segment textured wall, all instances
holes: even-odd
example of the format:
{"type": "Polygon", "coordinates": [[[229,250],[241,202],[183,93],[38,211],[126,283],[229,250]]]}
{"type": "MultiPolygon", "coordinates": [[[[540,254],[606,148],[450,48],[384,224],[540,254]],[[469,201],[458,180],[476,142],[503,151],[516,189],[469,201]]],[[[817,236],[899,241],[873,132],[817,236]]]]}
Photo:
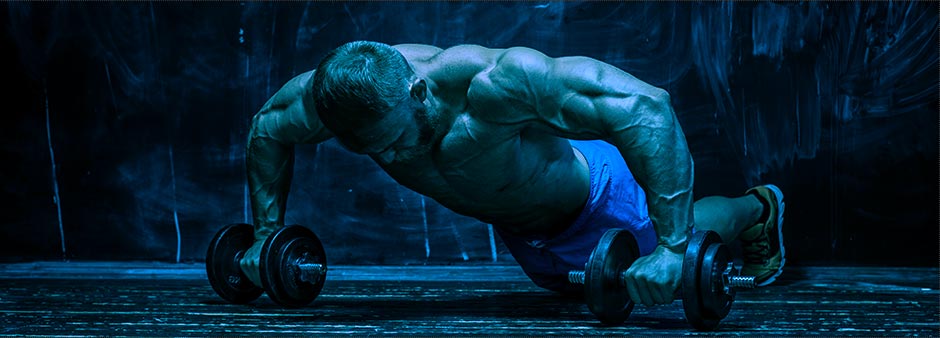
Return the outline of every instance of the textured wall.
{"type": "MultiPolygon", "coordinates": [[[[791,263],[935,265],[937,256],[938,70],[936,2],[794,3],[622,3],[535,2],[188,3],[168,3],[7,3],[0,7],[0,79],[4,86],[4,119],[0,126],[4,166],[0,166],[5,215],[0,222],[0,260],[39,259],[109,259],[201,260],[211,235],[224,224],[247,220],[244,151],[249,117],[289,78],[314,67],[325,52],[345,42],[362,39],[395,43],[424,43],[445,47],[466,43],[492,47],[529,46],[552,56],[587,55],[610,63],[670,92],[696,162],[696,196],[741,194],[748,186],[773,181],[788,194],[786,237],[791,263]]],[[[366,158],[344,152],[333,141],[320,145],[316,157],[311,147],[299,147],[287,222],[308,225],[321,235],[333,263],[436,264],[513,261],[486,224],[459,216],[393,182],[366,158]]]]}

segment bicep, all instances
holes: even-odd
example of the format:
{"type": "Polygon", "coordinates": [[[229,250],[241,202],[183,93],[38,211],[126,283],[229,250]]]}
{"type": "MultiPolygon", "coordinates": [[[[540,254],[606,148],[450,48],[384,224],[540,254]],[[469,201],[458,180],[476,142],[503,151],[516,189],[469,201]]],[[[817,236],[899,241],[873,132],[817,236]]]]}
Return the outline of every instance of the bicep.
{"type": "Polygon", "coordinates": [[[332,133],[330,133],[319,119],[307,94],[307,87],[313,71],[309,71],[292,79],[273,95],[253,118],[250,133],[252,138],[260,137],[273,140],[286,145],[299,144],[313,144],[322,142],[332,137],[332,133]]]}

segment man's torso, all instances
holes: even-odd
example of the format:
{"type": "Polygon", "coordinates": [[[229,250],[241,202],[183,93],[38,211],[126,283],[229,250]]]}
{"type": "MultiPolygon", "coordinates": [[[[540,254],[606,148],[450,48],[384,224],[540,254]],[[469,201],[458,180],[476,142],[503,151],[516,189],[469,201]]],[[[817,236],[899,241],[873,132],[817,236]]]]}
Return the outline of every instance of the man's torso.
{"type": "Polygon", "coordinates": [[[434,199],[455,212],[491,223],[510,233],[540,233],[561,231],[579,213],[588,195],[590,186],[587,164],[565,139],[552,135],[547,130],[512,121],[520,112],[511,111],[509,104],[502,107],[485,107],[487,111],[482,111],[473,98],[477,95],[487,95],[485,85],[471,83],[474,77],[492,66],[491,50],[479,49],[480,57],[461,55],[450,57],[445,53],[428,58],[436,52],[427,46],[396,46],[413,65],[418,76],[431,82],[431,92],[439,100],[433,112],[439,115],[433,127],[444,136],[435,140],[429,152],[406,163],[395,162],[385,164],[377,161],[390,176],[402,185],[434,199]],[[465,57],[477,62],[464,62],[465,57]]]}

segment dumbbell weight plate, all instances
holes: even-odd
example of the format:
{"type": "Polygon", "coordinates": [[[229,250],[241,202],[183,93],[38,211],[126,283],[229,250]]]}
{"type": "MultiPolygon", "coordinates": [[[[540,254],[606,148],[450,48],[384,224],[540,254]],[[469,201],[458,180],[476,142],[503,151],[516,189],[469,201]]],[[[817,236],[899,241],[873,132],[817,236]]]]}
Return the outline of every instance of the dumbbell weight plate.
{"type": "Polygon", "coordinates": [[[307,228],[297,225],[280,228],[266,239],[261,252],[261,263],[260,270],[263,287],[274,302],[287,307],[298,307],[306,305],[313,301],[319,294],[322,289],[325,279],[325,273],[321,273],[313,282],[304,281],[300,279],[301,273],[296,264],[303,263],[314,263],[321,264],[326,272],[326,256],[323,246],[315,234],[307,228]]]}
{"type": "MultiPolygon", "coordinates": [[[[712,245],[722,243],[720,236],[712,231],[697,231],[691,239],[683,261],[682,284],[682,300],[687,321],[697,330],[712,330],[716,328],[722,318],[717,318],[707,306],[706,301],[710,304],[714,304],[713,299],[705,290],[710,290],[710,284],[703,282],[703,269],[709,249],[712,245]]],[[[711,279],[712,274],[710,272],[704,274],[706,279],[711,279]]]]}
{"type": "Polygon", "coordinates": [[[590,256],[585,272],[585,298],[591,312],[595,314],[600,321],[607,325],[617,325],[623,323],[632,311],[634,305],[629,296],[625,287],[621,285],[621,273],[627,269],[639,256],[639,248],[633,235],[629,231],[620,229],[609,229],[602,237],[590,256]]]}
{"type": "Polygon", "coordinates": [[[233,224],[225,227],[218,232],[210,243],[206,257],[206,271],[211,286],[219,296],[232,303],[239,304],[247,303],[256,299],[263,293],[263,289],[253,284],[243,273],[238,261],[254,242],[253,226],[246,224],[233,224]]]}
{"type": "Polygon", "coordinates": [[[704,317],[717,321],[724,319],[729,312],[734,299],[734,290],[730,288],[726,291],[723,287],[723,273],[727,267],[728,263],[731,258],[730,252],[726,245],[722,243],[714,243],[709,246],[705,253],[702,265],[704,268],[700,277],[700,293],[702,301],[703,311],[704,317]]]}

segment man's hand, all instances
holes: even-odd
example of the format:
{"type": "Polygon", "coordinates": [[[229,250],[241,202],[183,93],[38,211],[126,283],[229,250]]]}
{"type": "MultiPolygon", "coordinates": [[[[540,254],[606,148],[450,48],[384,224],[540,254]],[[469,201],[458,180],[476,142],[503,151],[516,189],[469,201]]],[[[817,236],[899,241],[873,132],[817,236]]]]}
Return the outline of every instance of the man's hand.
{"type": "Polygon", "coordinates": [[[240,265],[243,272],[249,279],[253,283],[257,286],[261,287],[262,285],[260,274],[260,253],[265,240],[256,240],[254,243],[240,260],[240,265]]]}
{"type": "Polygon", "coordinates": [[[668,304],[674,300],[674,295],[680,284],[684,253],[676,253],[663,246],[657,246],[651,254],[637,259],[626,272],[626,287],[631,300],[635,303],[647,305],[668,304]]]}

